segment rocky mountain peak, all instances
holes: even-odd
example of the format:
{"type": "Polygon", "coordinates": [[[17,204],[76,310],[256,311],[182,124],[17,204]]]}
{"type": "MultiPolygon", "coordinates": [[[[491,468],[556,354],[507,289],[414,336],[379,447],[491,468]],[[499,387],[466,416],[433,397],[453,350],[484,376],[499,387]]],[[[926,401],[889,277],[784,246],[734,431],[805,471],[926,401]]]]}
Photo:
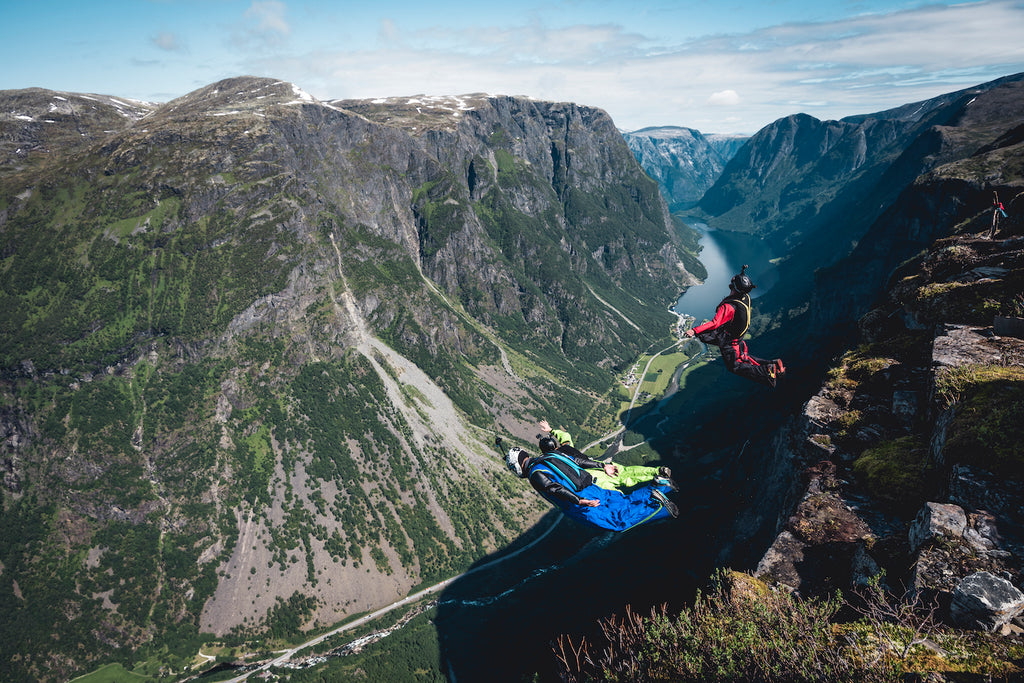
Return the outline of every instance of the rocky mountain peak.
{"type": "Polygon", "coordinates": [[[53,124],[61,117],[82,115],[89,111],[104,111],[108,108],[125,119],[135,121],[148,115],[159,105],[148,102],[99,94],[73,93],[36,88],[29,88],[20,90],[4,91],[3,96],[4,109],[0,116],[4,120],[18,120],[28,123],[46,122],[53,124]]]}
{"type": "MultiPolygon", "coordinates": [[[[417,586],[453,575],[516,538],[549,509],[529,489],[506,477],[492,447],[494,431],[531,442],[536,415],[554,414],[581,425],[592,411],[613,412],[604,393],[618,367],[666,334],[674,318],[667,310],[686,278],[681,240],[654,183],[642,173],[605,111],[571,104],[495,96],[320,102],[288,82],[246,76],[220,81],[133,118],[109,101],[70,112],[63,137],[31,113],[5,119],[5,139],[34,141],[35,146],[0,169],[0,301],[3,305],[0,411],[3,512],[17,508],[44,526],[57,519],[59,544],[32,541],[4,559],[4,577],[19,575],[26,611],[44,602],[79,616],[55,627],[68,647],[53,670],[18,674],[21,680],[63,680],[122,644],[177,637],[175,633],[267,631],[283,606],[307,629],[388,604],[417,586]],[[66,569],[66,582],[30,579],[34,565],[66,569]],[[39,411],[18,399],[26,385],[48,393],[39,411]],[[117,610],[116,635],[97,627],[117,610]],[[56,561],[66,553],[94,559],[88,563],[56,561]]],[[[5,652],[43,651],[32,636],[0,624],[5,652]]],[[[0,102],[27,101],[43,113],[51,93],[0,93],[0,102]]]]}
{"type": "Polygon", "coordinates": [[[489,106],[488,101],[499,96],[475,93],[464,95],[443,95],[439,96],[419,95],[399,97],[388,97],[364,99],[347,99],[331,100],[330,105],[357,112],[370,120],[378,123],[400,127],[412,131],[444,130],[453,131],[465,113],[489,106]]]}
{"type": "Polygon", "coordinates": [[[695,129],[679,126],[660,126],[656,127],[648,127],[627,133],[630,137],[643,138],[648,138],[654,140],[663,140],[675,142],[688,139],[691,140],[699,139],[704,137],[701,132],[695,129]]]}
{"type": "Polygon", "coordinates": [[[292,83],[263,77],[244,76],[225,79],[196,90],[169,102],[159,108],[159,117],[173,119],[197,115],[216,116],[237,115],[243,113],[265,115],[267,108],[276,105],[292,105],[317,104],[318,100],[292,83]]]}

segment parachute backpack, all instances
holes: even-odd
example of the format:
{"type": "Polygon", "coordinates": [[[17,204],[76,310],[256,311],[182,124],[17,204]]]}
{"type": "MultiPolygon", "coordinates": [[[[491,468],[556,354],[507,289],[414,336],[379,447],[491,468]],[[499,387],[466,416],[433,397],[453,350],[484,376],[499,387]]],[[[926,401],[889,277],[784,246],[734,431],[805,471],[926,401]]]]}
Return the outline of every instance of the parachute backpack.
{"type": "Polygon", "coordinates": [[[728,322],[716,328],[706,330],[696,334],[696,338],[707,344],[714,344],[720,346],[733,340],[742,338],[749,328],[751,313],[751,309],[749,292],[757,287],[745,272],[749,266],[744,264],[739,274],[734,275],[730,282],[730,292],[719,305],[729,303],[736,311],[736,316],[733,321],[728,322]]]}

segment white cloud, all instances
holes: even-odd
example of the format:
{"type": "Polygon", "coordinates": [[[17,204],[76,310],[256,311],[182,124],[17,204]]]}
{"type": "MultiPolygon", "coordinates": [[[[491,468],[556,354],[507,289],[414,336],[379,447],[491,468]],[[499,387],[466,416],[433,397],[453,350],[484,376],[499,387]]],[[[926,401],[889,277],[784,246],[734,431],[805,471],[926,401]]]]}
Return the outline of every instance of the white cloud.
{"type": "Polygon", "coordinates": [[[823,119],[875,112],[1024,70],[1024,7],[1014,0],[989,0],[954,5],[929,5],[906,11],[858,16],[840,21],[784,24],[738,35],[716,35],[672,45],[660,44],[611,24],[549,27],[535,20],[511,27],[477,27],[472,30],[437,29],[400,33],[393,22],[380,23],[379,48],[371,51],[324,50],[272,60],[264,58],[243,65],[246,73],[269,73],[297,82],[321,99],[425,94],[450,95],[474,92],[494,92],[585,104],[606,109],[621,128],[633,129],[651,125],[686,125],[708,132],[754,132],[775,119],[802,111],[823,119]],[[722,104],[729,106],[730,122],[720,117],[722,104]]]}
{"type": "Polygon", "coordinates": [[[388,18],[380,20],[378,30],[378,40],[382,43],[388,44],[398,42],[400,38],[400,34],[393,20],[388,18]]]}
{"type": "Polygon", "coordinates": [[[151,39],[154,45],[163,50],[168,51],[178,51],[181,47],[178,38],[174,33],[163,31],[156,35],[151,39]]]}
{"type": "Polygon", "coordinates": [[[738,105],[741,101],[738,93],[734,90],[730,89],[714,93],[708,97],[708,104],[719,106],[729,106],[738,105]]]}
{"type": "Polygon", "coordinates": [[[254,0],[244,13],[242,21],[236,26],[232,41],[235,46],[245,50],[258,51],[270,47],[275,47],[283,45],[292,32],[291,26],[286,18],[287,7],[284,3],[277,0],[254,0]]]}
{"type": "Polygon", "coordinates": [[[255,31],[262,33],[279,34],[283,36],[289,35],[291,31],[290,25],[285,18],[286,8],[285,4],[276,0],[255,0],[245,13],[245,17],[256,21],[255,31]]]}

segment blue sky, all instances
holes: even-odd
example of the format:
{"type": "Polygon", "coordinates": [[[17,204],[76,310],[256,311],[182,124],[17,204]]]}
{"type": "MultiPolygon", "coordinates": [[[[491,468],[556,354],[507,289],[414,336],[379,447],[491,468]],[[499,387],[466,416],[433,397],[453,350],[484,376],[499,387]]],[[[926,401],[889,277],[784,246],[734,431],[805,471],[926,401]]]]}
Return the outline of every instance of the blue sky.
{"type": "Polygon", "coordinates": [[[991,0],[960,2],[901,0],[574,0],[430,1],[365,0],[0,0],[0,24],[5,28],[0,47],[0,89],[35,87],[164,102],[226,77],[250,74],[288,80],[319,99],[493,93],[581,103],[606,110],[624,131],[659,125],[682,125],[710,133],[752,133],[782,116],[802,112],[824,120],[878,111],[1024,71],[1024,0],[991,0]]]}

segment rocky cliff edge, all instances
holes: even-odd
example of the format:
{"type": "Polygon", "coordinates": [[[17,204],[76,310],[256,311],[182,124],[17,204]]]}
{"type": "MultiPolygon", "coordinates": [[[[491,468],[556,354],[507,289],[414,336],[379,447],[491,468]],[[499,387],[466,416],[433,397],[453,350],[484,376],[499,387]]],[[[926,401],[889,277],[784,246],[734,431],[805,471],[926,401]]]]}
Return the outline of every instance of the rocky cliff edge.
{"type": "Polygon", "coordinates": [[[1024,333],[1020,327],[1024,298],[1015,284],[1024,272],[1024,240],[1020,236],[1020,222],[1010,217],[995,234],[963,232],[941,240],[892,276],[889,297],[860,320],[861,346],[842,356],[823,387],[776,437],[774,461],[762,474],[787,483],[775,538],[753,572],[755,576],[805,596],[859,589],[878,576],[892,591],[931,606],[938,618],[950,625],[1020,637],[1024,630],[1024,446],[1024,333]],[[986,316],[992,324],[964,324],[986,316]]]}

